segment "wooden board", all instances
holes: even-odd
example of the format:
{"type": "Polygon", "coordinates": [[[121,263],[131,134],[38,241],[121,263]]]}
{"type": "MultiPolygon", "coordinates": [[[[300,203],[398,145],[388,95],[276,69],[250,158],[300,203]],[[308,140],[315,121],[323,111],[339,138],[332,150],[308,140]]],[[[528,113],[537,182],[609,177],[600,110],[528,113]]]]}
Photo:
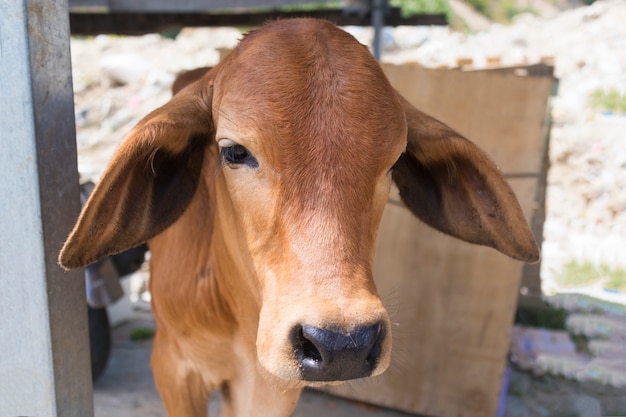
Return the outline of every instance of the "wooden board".
{"type": "Polygon", "coordinates": [[[545,144],[545,124],[547,100],[553,90],[554,78],[547,76],[533,77],[487,71],[470,71],[428,69],[412,65],[383,65],[384,70],[392,84],[416,107],[432,116],[441,120],[473,141],[489,154],[506,174],[539,173],[545,144]]]}
{"type": "MultiPolygon", "coordinates": [[[[395,325],[392,365],[385,374],[366,382],[359,381],[328,389],[335,394],[422,415],[442,417],[488,417],[496,415],[500,390],[523,265],[489,248],[474,246],[441,234],[416,220],[392,194],[382,219],[375,264],[375,275],[378,288],[395,325]]],[[[531,221],[537,207],[536,196],[546,146],[544,124],[548,98],[553,89],[553,79],[549,77],[521,77],[508,74],[425,69],[413,66],[398,67],[387,65],[383,67],[393,85],[418,108],[442,120],[478,144],[489,153],[507,175],[527,217],[531,221]]]]}

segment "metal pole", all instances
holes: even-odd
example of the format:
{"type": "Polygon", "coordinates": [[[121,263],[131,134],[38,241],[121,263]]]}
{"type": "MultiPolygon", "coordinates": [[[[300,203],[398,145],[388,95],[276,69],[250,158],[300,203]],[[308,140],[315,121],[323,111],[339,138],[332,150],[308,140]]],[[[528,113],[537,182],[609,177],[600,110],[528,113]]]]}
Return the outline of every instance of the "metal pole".
{"type": "Polygon", "coordinates": [[[381,57],[382,31],[384,27],[384,17],[387,7],[387,0],[372,0],[371,4],[372,6],[371,14],[372,18],[372,24],[374,32],[373,45],[373,54],[376,59],[380,61],[381,57]]]}
{"type": "Polygon", "coordinates": [[[65,273],[57,265],[57,254],[79,210],[73,101],[69,47],[69,30],[67,0],[0,0],[0,415],[5,416],[93,417],[93,405],[87,335],[84,279],[81,272],[65,273]]]}

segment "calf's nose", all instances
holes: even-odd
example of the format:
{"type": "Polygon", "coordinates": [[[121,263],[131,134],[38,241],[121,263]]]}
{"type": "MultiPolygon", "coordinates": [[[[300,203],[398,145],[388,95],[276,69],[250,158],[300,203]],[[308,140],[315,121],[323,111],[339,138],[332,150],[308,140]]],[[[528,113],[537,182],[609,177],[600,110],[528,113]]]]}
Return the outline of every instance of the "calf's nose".
{"type": "Polygon", "coordinates": [[[336,381],[360,378],[370,376],[377,364],[381,353],[381,347],[384,336],[384,325],[380,322],[373,325],[359,327],[347,333],[306,325],[299,325],[294,328],[291,334],[291,340],[301,371],[302,379],[308,381],[336,381]]]}

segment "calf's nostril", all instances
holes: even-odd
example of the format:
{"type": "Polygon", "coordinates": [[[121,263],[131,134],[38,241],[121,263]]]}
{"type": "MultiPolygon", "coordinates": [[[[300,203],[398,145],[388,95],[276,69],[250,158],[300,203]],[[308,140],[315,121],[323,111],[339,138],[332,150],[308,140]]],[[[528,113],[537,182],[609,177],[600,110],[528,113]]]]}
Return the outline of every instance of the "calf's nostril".
{"type": "Polygon", "coordinates": [[[382,342],[384,338],[384,327],[382,323],[377,323],[373,325],[357,328],[347,333],[305,325],[298,325],[292,331],[291,340],[303,379],[313,381],[331,381],[344,380],[365,377],[370,375],[376,366],[381,354],[382,342]]]}
{"type": "Polygon", "coordinates": [[[295,346],[300,348],[302,359],[303,361],[318,362],[322,361],[322,356],[320,352],[316,347],[314,342],[309,339],[304,335],[302,326],[299,330],[299,335],[298,342],[295,346]]]}

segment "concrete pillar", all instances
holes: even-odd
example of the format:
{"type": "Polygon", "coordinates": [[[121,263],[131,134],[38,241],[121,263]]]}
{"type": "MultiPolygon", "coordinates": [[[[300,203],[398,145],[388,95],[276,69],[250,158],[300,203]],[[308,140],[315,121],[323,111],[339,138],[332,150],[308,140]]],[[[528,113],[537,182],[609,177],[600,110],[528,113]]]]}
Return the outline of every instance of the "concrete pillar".
{"type": "Polygon", "coordinates": [[[70,38],[67,0],[0,0],[0,415],[9,417],[20,416],[54,417],[62,416],[93,417],[93,406],[87,333],[85,292],[82,271],[65,273],[57,265],[58,252],[78,213],[79,205],[73,102],[69,45],[70,38]]]}

